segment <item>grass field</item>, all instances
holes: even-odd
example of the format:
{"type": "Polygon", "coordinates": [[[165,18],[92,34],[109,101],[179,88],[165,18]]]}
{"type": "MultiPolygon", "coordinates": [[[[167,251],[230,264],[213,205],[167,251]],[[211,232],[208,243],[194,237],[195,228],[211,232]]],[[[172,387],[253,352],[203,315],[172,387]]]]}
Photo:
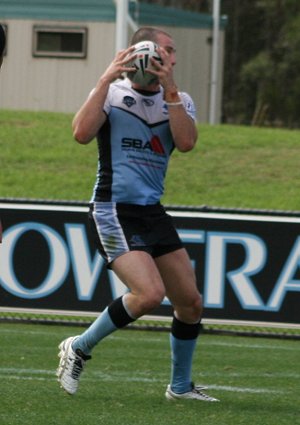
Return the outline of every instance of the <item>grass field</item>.
{"type": "MultiPolygon", "coordinates": [[[[165,401],[164,392],[169,379],[170,358],[168,333],[122,330],[107,338],[93,353],[94,357],[83,376],[78,394],[71,398],[59,388],[55,375],[57,364],[57,345],[65,337],[79,333],[82,329],[61,326],[29,325],[0,323],[1,352],[0,373],[1,383],[0,424],[7,425],[240,425],[300,425],[299,387],[300,371],[300,350],[299,341],[242,337],[204,335],[199,339],[194,366],[194,382],[207,385],[211,395],[220,399],[221,403],[188,402],[172,403],[165,401]]],[[[172,204],[290,210],[300,210],[299,184],[300,178],[300,131],[229,126],[215,126],[199,125],[199,141],[195,150],[187,154],[174,153],[166,183],[165,204],[172,204]]],[[[95,177],[97,156],[95,141],[87,146],[80,146],[73,141],[70,126],[72,115],[37,112],[0,111],[0,168],[0,197],[78,200],[89,201],[95,177]]]]}
{"type": "MultiPolygon", "coordinates": [[[[199,140],[195,149],[187,154],[173,153],[167,177],[164,203],[175,205],[205,205],[221,207],[289,210],[300,210],[299,184],[300,178],[300,131],[293,130],[259,128],[223,125],[215,126],[199,125],[199,140]]],[[[0,168],[0,197],[10,197],[89,201],[95,179],[97,156],[95,141],[86,146],[77,145],[73,140],[71,129],[72,115],[55,113],[8,111],[0,110],[1,133],[0,138],[0,168]]]]}
{"type": "Polygon", "coordinates": [[[82,332],[81,328],[59,326],[8,324],[0,323],[1,353],[0,375],[1,385],[0,423],[4,425],[144,425],[247,425],[251,424],[266,425],[296,425],[300,423],[299,409],[300,347],[299,342],[265,339],[205,335],[201,336],[197,348],[194,365],[194,378],[196,382],[206,384],[210,394],[220,399],[221,403],[212,403],[189,401],[175,403],[165,400],[164,391],[169,378],[169,338],[167,333],[126,330],[118,331],[104,340],[93,352],[93,357],[82,377],[78,393],[72,397],[63,392],[56,381],[55,372],[57,365],[57,345],[63,338],[82,332]]]}

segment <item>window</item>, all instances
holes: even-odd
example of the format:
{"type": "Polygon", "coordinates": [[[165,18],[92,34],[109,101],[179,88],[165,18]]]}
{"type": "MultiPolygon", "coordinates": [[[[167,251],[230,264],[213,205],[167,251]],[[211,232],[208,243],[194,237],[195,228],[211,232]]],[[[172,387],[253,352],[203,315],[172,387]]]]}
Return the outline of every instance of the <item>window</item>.
{"type": "Polygon", "coordinates": [[[51,57],[74,58],[85,58],[87,55],[87,28],[63,27],[64,28],[56,27],[34,26],[33,47],[33,55],[40,57],[51,57]]]}

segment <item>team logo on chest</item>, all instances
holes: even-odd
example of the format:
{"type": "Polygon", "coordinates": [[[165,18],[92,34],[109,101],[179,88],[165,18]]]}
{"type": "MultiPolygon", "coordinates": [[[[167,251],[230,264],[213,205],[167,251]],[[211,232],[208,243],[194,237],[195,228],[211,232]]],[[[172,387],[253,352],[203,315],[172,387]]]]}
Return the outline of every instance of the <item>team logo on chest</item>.
{"type": "Polygon", "coordinates": [[[142,102],[145,106],[149,107],[154,105],[154,100],[150,99],[144,98],[143,97],[142,102]]]}
{"type": "Polygon", "coordinates": [[[126,105],[126,106],[130,108],[132,106],[136,104],[136,100],[133,97],[129,96],[124,96],[122,103],[126,105]]]}

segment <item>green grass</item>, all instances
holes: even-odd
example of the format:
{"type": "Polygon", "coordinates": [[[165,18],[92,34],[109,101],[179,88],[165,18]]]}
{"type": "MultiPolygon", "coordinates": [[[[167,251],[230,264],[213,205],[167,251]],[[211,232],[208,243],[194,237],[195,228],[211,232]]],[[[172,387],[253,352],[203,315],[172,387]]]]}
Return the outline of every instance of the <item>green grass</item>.
{"type": "Polygon", "coordinates": [[[8,324],[2,323],[0,328],[1,348],[1,363],[0,368],[1,386],[0,423],[4,425],[31,425],[35,424],[52,425],[184,425],[238,425],[242,424],[277,425],[299,424],[299,385],[300,370],[299,359],[300,349],[298,341],[293,341],[206,335],[201,336],[196,350],[193,375],[196,382],[208,385],[210,394],[220,399],[221,403],[210,403],[190,401],[174,403],[165,400],[164,391],[169,379],[170,356],[168,334],[164,332],[119,331],[106,338],[93,352],[93,357],[82,377],[78,393],[74,396],[69,396],[60,389],[55,377],[55,370],[57,366],[57,345],[63,338],[82,332],[81,328],[57,326],[8,324]]]}
{"type": "MultiPolygon", "coordinates": [[[[269,129],[224,125],[215,126],[199,125],[199,139],[195,150],[185,154],[175,152],[171,159],[163,203],[194,206],[205,205],[223,207],[287,210],[300,210],[299,184],[300,178],[300,130],[269,129]]],[[[86,201],[90,199],[95,178],[97,157],[96,142],[82,146],[73,141],[71,130],[72,115],[68,114],[37,112],[7,111],[1,110],[0,115],[1,134],[0,139],[0,168],[0,197],[7,197],[73,200],[86,201]]]]}
{"type": "MultiPolygon", "coordinates": [[[[194,380],[209,386],[209,393],[221,399],[220,404],[191,402],[169,403],[164,399],[164,391],[169,379],[170,358],[168,335],[164,332],[120,331],[107,338],[95,351],[81,382],[79,393],[72,398],[60,390],[55,378],[57,363],[57,344],[67,336],[79,333],[82,329],[60,326],[0,324],[1,353],[0,375],[1,383],[0,423],[4,425],[180,425],[248,425],[252,423],[262,425],[282,425],[299,424],[299,342],[295,341],[204,335],[199,339],[194,366],[194,380]]],[[[300,178],[300,131],[229,126],[215,126],[199,125],[199,142],[194,151],[186,154],[173,153],[166,183],[165,203],[170,204],[293,210],[300,210],[299,184],[300,178]]],[[[87,146],[80,146],[73,141],[71,130],[72,115],[40,112],[0,111],[0,197],[80,200],[87,201],[90,197],[95,178],[97,154],[95,141],[87,146]]]]}

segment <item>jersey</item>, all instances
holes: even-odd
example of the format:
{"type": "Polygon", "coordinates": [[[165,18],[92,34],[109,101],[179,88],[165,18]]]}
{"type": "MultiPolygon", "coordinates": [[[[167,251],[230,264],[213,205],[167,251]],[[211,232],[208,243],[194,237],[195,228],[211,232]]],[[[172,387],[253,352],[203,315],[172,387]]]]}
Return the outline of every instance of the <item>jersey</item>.
{"type": "MultiPolygon", "coordinates": [[[[99,155],[97,177],[91,202],[111,202],[144,205],[151,205],[159,202],[164,190],[164,181],[170,156],[175,147],[169,124],[168,107],[163,99],[163,89],[153,93],[134,90],[129,79],[111,83],[104,106],[107,119],[97,135],[97,139],[99,155]]],[[[195,108],[191,97],[186,93],[180,93],[180,97],[188,114],[195,120],[195,108]]]]}

